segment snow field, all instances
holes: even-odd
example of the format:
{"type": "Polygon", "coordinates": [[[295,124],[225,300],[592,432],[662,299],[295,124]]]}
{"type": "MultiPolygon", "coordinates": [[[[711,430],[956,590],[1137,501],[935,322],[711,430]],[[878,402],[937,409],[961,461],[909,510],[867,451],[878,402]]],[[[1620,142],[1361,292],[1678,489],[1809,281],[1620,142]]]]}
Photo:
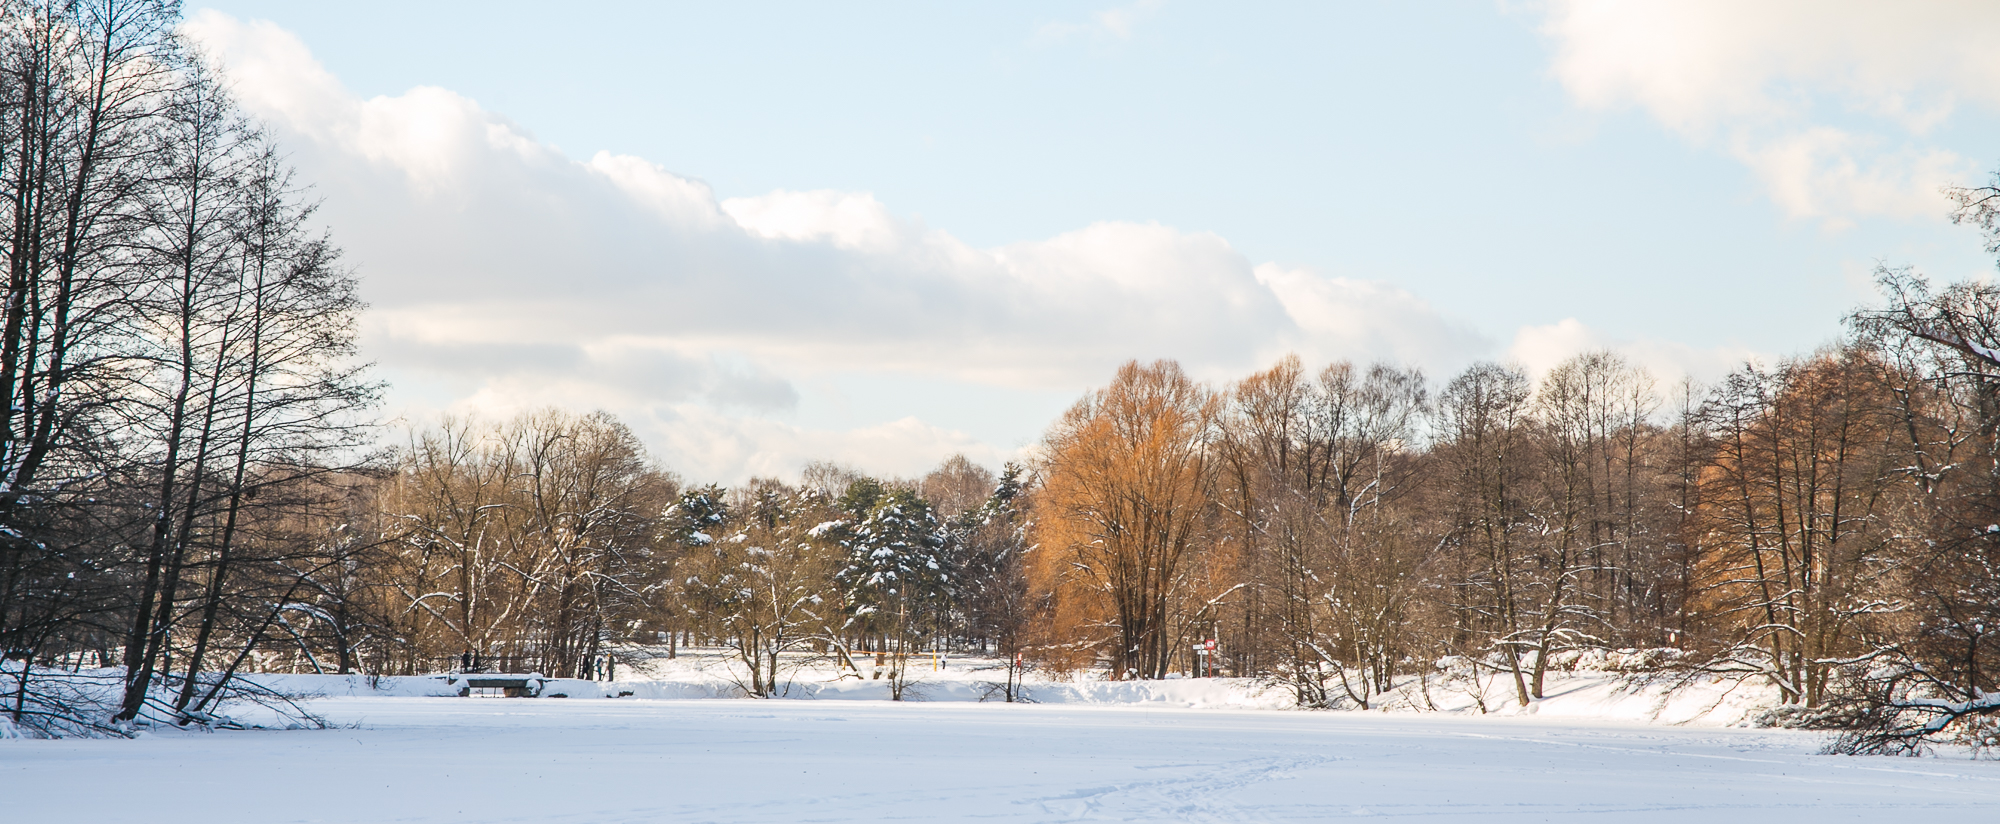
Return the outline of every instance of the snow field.
{"type": "Polygon", "coordinates": [[[9,820],[120,822],[331,822],[1216,821],[1322,821],[1382,815],[1429,821],[1536,821],[1557,820],[1746,822],[1924,820],[1983,820],[2000,807],[2000,763],[1972,760],[1861,758],[1816,755],[1820,736],[1792,731],[1644,726],[1555,720],[1381,713],[1200,710],[1068,705],[712,700],[566,700],[340,697],[311,702],[336,729],[153,735],[139,740],[10,741],[0,746],[0,789],[9,820]]]}
{"type": "MultiPolygon", "coordinates": [[[[136,740],[0,741],[0,821],[262,822],[1317,821],[1392,815],[1427,821],[1872,821],[1908,817],[1983,821],[2000,807],[2000,763],[1953,757],[1921,760],[1819,756],[1822,734],[1741,728],[1775,698],[1758,683],[1620,672],[1591,663],[1550,674],[1545,699],[1519,708],[1510,678],[1489,673],[1412,682],[1370,701],[1375,711],[1292,712],[1289,690],[1248,679],[1184,679],[1132,682],[1030,675],[1031,704],[978,703],[1004,674],[996,661],[964,658],[912,668],[912,701],[889,702],[887,681],[846,677],[821,661],[799,660],[792,697],[805,700],[742,700],[719,650],[699,650],[622,670],[619,682],[555,680],[545,689],[566,699],[457,698],[442,676],[250,675],[280,692],[311,696],[301,704],[334,726],[326,730],[193,732],[161,729],[136,740]]],[[[250,723],[283,723],[240,703],[229,713],[250,723]]]]}

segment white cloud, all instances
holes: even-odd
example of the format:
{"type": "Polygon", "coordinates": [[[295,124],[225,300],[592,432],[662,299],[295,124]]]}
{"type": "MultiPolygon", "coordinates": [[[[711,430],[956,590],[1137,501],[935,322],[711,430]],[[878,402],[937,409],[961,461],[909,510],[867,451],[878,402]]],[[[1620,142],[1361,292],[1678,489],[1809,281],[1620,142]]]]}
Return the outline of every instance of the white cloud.
{"type": "Polygon", "coordinates": [[[285,30],[204,10],[191,17],[187,31],[216,54],[248,110],[266,120],[325,203],[321,213],[361,274],[371,309],[364,322],[364,350],[396,385],[391,400],[413,420],[441,410],[497,416],[548,405],[613,411],[642,434],[670,466],[692,479],[734,482],[752,475],[789,475],[808,459],[829,458],[880,473],[913,474],[960,450],[992,466],[1014,455],[1046,422],[1048,401],[1101,383],[1125,359],[1177,358],[1197,375],[1227,381],[1293,350],[1319,362],[1344,358],[1453,368],[1493,348],[1491,341],[1397,287],[1249,260],[1220,236],[1148,223],[1102,222],[1039,240],[980,249],[904,216],[866,192],[788,191],[722,199],[707,185],[646,159],[602,152],[577,161],[464,96],[437,87],[363,100],[347,92],[285,30]],[[1026,399],[1018,432],[967,434],[996,418],[994,386],[1026,399]],[[866,375],[866,402],[841,412],[842,375],[866,375]],[[895,392],[921,394],[926,419],[904,416],[918,404],[896,402],[895,392]]]}
{"type": "Polygon", "coordinates": [[[960,452],[977,463],[997,469],[1004,462],[1021,458],[1020,451],[994,447],[959,431],[943,428],[909,417],[860,428],[841,430],[816,429],[779,421],[723,415],[707,407],[689,404],[660,408],[631,420],[638,431],[655,433],[654,442],[697,465],[741,466],[745,476],[794,477],[807,460],[829,460],[886,476],[917,477],[937,465],[943,457],[960,452]]]}
{"type": "Polygon", "coordinates": [[[1506,353],[1508,361],[1518,365],[1536,382],[1568,358],[1589,352],[1608,350],[1623,356],[1628,362],[1649,372],[1662,392],[1685,377],[1701,383],[1712,383],[1750,360],[1769,360],[1753,350],[1726,346],[1701,349],[1674,342],[1645,339],[1624,339],[1592,328],[1572,317],[1553,324],[1520,328],[1506,353]]]}
{"type": "Polygon", "coordinates": [[[1258,280],[1279,297],[1297,331],[1273,341],[1278,351],[1295,351],[1318,362],[1339,359],[1388,361],[1409,365],[1451,368],[1492,347],[1493,343],[1468,325],[1444,318],[1411,294],[1379,282],[1321,277],[1308,271],[1264,263],[1255,269],[1258,280]]]}
{"type": "Polygon", "coordinates": [[[710,229],[720,227],[724,216],[718,211],[713,192],[706,184],[673,174],[662,167],[640,158],[600,151],[589,161],[588,168],[610,182],[638,204],[651,210],[661,219],[678,224],[710,229]]]}
{"type": "Polygon", "coordinates": [[[1761,138],[1738,134],[1732,141],[1732,153],[1748,165],[1763,183],[1769,196],[1792,216],[1825,219],[1836,229],[1852,216],[1869,214],[1939,216],[1947,209],[1938,188],[1948,183],[1971,179],[1972,173],[1968,160],[1946,149],[1908,146],[1894,152],[1881,149],[1882,139],[1822,126],[1761,138]]]}
{"type": "Polygon", "coordinates": [[[761,238],[797,241],[825,241],[840,249],[879,252],[891,252],[917,234],[916,227],[899,225],[884,205],[868,194],[822,190],[806,192],[779,191],[756,197],[731,198],[721,204],[722,209],[746,231],[761,238]]]}
{"type": "Polygon", "coordinates": [[[1866,215],[1939,216],[1946,208],[1937,188],[1968,179],[1978,164],[1924,139],[1963,103],[2000,108],[2000,51],[1991,46],[2000,36],[2000,5],[1988,2],[1871,2],[1867,0],[1776,0],[1748,3],[1725,0],[1552,0],[1544,5],[1544,31],[1554,42],[1553,74],[1581,105],[1602,110],[1636,104],[1666,126],[1693,140],[1722,148],[1752,168],[1774,201],[1793,216],[1838,221],[1866,215]]]}

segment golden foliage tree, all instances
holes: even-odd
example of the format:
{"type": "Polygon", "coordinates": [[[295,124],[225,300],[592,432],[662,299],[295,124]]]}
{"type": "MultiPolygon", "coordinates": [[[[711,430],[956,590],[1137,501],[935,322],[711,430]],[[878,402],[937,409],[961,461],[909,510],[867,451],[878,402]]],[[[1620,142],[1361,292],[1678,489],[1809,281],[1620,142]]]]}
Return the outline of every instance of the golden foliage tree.
{"type": "Polygon", "coordinates": [[[1051,428],[1044,442],[1043,488],[1038,498],[1032,581],[1048,602],[1050,629],[1061,637],[1104,643],[1116,676],[1160,678],[1169,670],[1171,648],[1201,611],[1184,603],[1196,595],[1197,556],[1203,552],[1212,464],[1211,444],[1220,407],[1217,396],[1168,360],[1145,365],[1133,361],[1121,367],[1111,384],[1084,397],[1051,428]]]}

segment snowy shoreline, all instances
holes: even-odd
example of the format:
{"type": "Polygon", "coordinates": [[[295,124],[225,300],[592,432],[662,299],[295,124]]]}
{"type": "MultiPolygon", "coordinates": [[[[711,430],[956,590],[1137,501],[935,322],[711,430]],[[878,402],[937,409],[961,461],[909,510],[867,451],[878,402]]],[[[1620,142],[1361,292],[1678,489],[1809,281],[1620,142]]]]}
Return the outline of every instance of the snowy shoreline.
{"type": "MultiPolygon", "coordinates": [[[[1325,711],[1459,715],[1520,716],[1702,727],[1748,726],[1778,703],[1776,691],[1754,679],[1582,668],[1548,672],[1543,698],[1521,707],[1507,678],[1489,673],[1475,683],[1468,677],[1404,679],[1395,690],[1373,697],[1367,708],[1344,706],[1325,711]]],[[[1062,678],[1031,674],[1022,687],[1027,702],[1038,704],[1256,710],[1299,710],[1288,686],[1265,679],[1176,677],[1161,680],[1111,681],[1085,676],[1062,678]]],[[[746,700],[719,652],[647,661],[626,677],[608,681],[549,679],[539,699],[746,700]]],[[[388,676],[297,674],[250,674],[241,677],[279,693],[316,697],[452,697],[460,688],[444,675],[388,676]]],[[[948,659],[941,668],[916,667],[909,678],[905,701],[938,703],[1003,702],[997,684],[1004,676],[999,661],[976,658],[948,659]]],[[[822,662],[800,662],[780,700],[839,701],[890,701],[889,681],[846,675],[822,662]]]]}

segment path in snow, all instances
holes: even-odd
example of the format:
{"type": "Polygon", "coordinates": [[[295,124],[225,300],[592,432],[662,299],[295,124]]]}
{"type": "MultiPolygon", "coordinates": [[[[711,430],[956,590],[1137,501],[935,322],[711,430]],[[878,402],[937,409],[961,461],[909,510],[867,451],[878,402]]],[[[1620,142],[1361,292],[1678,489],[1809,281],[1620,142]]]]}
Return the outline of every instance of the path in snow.
{"type": "Polygon", "coordinates": [[[1428,821],[1656,821],[1743,822],[1927,820],[1984,820],[2000,809],[2000,763],[1949,759],[1859,758],[1815,755],[1819,736],[1783,731],[1622,726],[1523,718],[922,703],[403,698],[339,698],[314,701],[314,709],[351,730],[164,735],[135,741],[0,741],[0,807],[8,820],[120,822],[498,822],[1177,821],[1311,821],[1368,816],[1399,816],[1428,821]]]}

